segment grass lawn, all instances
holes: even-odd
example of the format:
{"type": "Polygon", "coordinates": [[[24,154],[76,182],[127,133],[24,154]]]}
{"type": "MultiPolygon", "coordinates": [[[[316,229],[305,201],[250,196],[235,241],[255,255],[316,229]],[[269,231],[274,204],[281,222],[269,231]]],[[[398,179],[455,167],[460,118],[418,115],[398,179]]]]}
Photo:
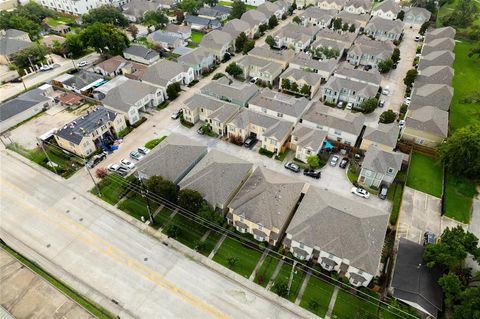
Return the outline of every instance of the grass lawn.
{"type": "Polygon", "coordinates": [[[480,59],[470,58],[468,56],[469,50],[474,47],[474,43],[462,41],[464,42],[457,42],[455,48],[455,60],[454,64],[455,74],[453,80],[454,94],[451,105],[450,112],[450,134],[457,129],[469,125],[469,124],[480,123],[480,103],[473,103],[461,104],[460,101],[474,92],[478,92],[480,87],[480,59]]]}
{"type": "Polygon", "coordinates": [[[73,24],[75,23],[75,19],[65,16],[59,16],[55,18],[53,18],[49,17],[45,19],[46,23],[51,26],[58,26],[62,24],[73,24]]]}
{"type": "Polygon", "coordinates": [[[309,281],[300,304],[300,306],[306,309],[323,318],[327,312],[328,308],[334,288],[334,286],[324,281],[319,279],[312,276],[309,281]],[[318,308],[314,309],[311,309],[311,305],[314,301],[318,304],[318,308]]]}
{"type": "Polygon", "coordinates": [[[204,243],[204,247],[198,251],[205,256],[208,256],[215,246],[222,235],[221,234],[217,232],[211,231],[210,233],[203,243],[204,243]]]}
{"type": "Polygon", "coordinates": [[[155,228],[157,228],[157,229],[163,226],[169,221],[170,221],[170,217],[172,213],[173,212],[169,209],[165,207],[163,208],[162,208],[154,218],[155,222],[155,228]]]}
{"type": "MultiPolygon", "coordinates": [[[[458,1],[459,0],[451,0],[441,7],[440,8],[437,15],[436,28],[442,27],[442,26],[441,22],[443,17],[453,12],[456,8],[458,1]]],[[[477,15],[477,18],[473,21],[472,25],[476,25],[480,26],[480,16],[477,15]]],[[[465,31],[469,28],[455,28],[457,29],[457,33],[461,31],[465,31]]],[[[476,1],[472,1],[477,4],[477,9],[480,10],[480,4],[476,1]]]]}
{"type": "Polygon", "coordinates": [[[390,225],[395,225],[397,221],[401,204],[403,192],[403,184],[392,184],[389,188],[387,195],[388,200],[392,201],[392,210],[391,212],[389,222],[390,220],[390,225]]]}
{"type": "Polygon", "coordinates": [[[338,319],[359,318],[366,318],[368,314],[374,318],[376,318],[377,305],[363,300],[347,292],[340,290],[338,293],[335,305],[333,311],[333,316],[337,316],[338,319]]]}
{"type": "Polygon", "coordinates": [[[277,156],[275,156],[275,159],[281,161],[279,162],[283,162],[288,154],[289,154],[290,150],[291,149],[287,149],[283,152],[279,154],[281,155],[277,156]]]}
{"type": "Polygon", "coordinates": [[[100,191],[100,196],[98,196],[96,187],[91,188],[91,192],[99,197],[111,205],[115,205],[121,198],[123,192],[123,188],[120,182],[115,181],[116,178],[122,178],[120,177],[112,177],[108,175],[98,183],[100,191]]]}
{"type": "Polygon", "coordinates": [[[203,38],[205,35],[205,34],[198,32],[192,32],[191,37],[192,42],[199,43],[200,43],[203,38]]]}
{"type": "Polygon", "coordinates": [[[476,194],[476,187],[475,182],[463,177],[457,177],[447,173],[446,179],[445,192],[445,215],[463,223],[469,223],[470,217],[470,212],[472,204],[472,199],[476,194]]]}
{"type": "MultiPolygon", "coordinates": [[[[169,226],[174,225],[180,229],[178,236],[174,239],[192,249],[195,249],[200,242],[201,239],[207,230],[208,229],[194,221],[178,213],[177,213],[172,220],[169,226]]],[[[166,234],[168,227],[161,231],[166,234]]]]}
{"type": "Polygon", "coordinates": [[[407,181],[407,186],[434,196],[440,198],[442,193],[442,180],[443,172],[441,164],[434,158],[418,153],[413,152],[410,162],[410,166],[407,181]]]}
{"type": "Polygon", "coordinates": [[[213,260],[226,267],[230,269],[229,265],[228,260],[231,257],[237,257],[237,262],[231,269],[237,273],[247,278],[248,278],[254,269],[257,263],[261,256],[261,254],[259,251],[249,248],[245,246],[241,243],[231,238],[227,237],[222,244],[217,252],[213,258],[213,260]]]}
{"type": "Polygon", "coordinates": [[[162,142],[167,136],[163,136],[160,138],[154,139],[147,142],[146,142],[144,146],[149,149],[152,149],[162,142]]]}
{"type": "Polygon", "coordinates": [[[50,283],[50,284],[84,308],[97,318],[102,319],[112,319],[115,317],[105,309],[99,305],[94,302],[87,299],[71,288],[45,271],[36,264],[14,250],[0,242],[0,247],[2,248],[11,255],[32,271],[50,283]]]}
{"type": "MultiPolygon", "coordinates": [[[[220,1],[219,0],[218,5],[225,6],[230,6],[230,8],[233,4],[233,1],[220,1]]],[[[257,8],[256,6],[248,5],[246,5],[246,9],[248,10],[252,10],[257,8]]]]}
{"type": "Polygon", "coordinates": [[[270,256],[267,256],[261,266],[259,270],[258,270],[254,281],[258,284],[264,287],[266,287],[278,263],[278,259],[270,256]]]}
{"type": "MultiPolygon", "coordinates": [[[[289,293],[286,299],[294,303],[297,296],[306,274],[303,270],[297,269],[297,265],[294,271],[292,282],[289,293]]],[[[284,263],[281,268],[280,271],[275,279],[275,283],[284,282],[288,283],[291,275],[292,269],[292,265],[290,264],[284,263]]],[[[275,291],[272,286],[272,291],[276,292],[275,291]]]]}
{"type": "MultiPolygon", "coordinates": [[[[149,218],[148,209],[146,200],[140,194],[134,193],[133,195],[126,199],[121,202],[118,206],[119,209],[127,213],[136,219],[141,220],[142,215],[147,221],[149,218]]],[[[152,213],[153,214],[158,207],[157,203],[150,201],[150,205],[152,213]]]]}

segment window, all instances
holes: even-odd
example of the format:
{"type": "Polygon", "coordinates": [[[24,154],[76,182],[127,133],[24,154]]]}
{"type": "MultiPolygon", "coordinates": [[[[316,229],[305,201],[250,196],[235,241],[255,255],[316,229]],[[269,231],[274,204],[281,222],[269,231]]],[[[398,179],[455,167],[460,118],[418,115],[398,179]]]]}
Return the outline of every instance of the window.
{"type": "Polygon", "coordinates": [[[282,118],[283,116],[283,114],[281,113],[277,113],[277,117],[278,117],[282,118]]]}
{"type": "Polygon", "coordinates": [[[336,130],[335,128],[334,133],[336,135],[341,135],[342,133],[340,130],[336,130]]]}
{"type": "Polygon", "coordinates": [[[261,236],[254,235],[254,237],[257,241],[261,241],[261,242],[265,241],[265,237],[261,236]]]}
{"type": "Polygon", "coordinates": [[[303,243],[299,243],[299,246],[302,250],[304,248],[304,244],[303,243]]]}
{"type": "Polygon", "coordinates": [[[262,225],[260,222],[258,225],[258,229],[261,230],[262,230],[262,225]]]}
{"type": "Polygon", "coordinates": [[[394,171],[394,169],[392,168],[388,168],[387,171],[389,174],[393,173],[394,171]]]}

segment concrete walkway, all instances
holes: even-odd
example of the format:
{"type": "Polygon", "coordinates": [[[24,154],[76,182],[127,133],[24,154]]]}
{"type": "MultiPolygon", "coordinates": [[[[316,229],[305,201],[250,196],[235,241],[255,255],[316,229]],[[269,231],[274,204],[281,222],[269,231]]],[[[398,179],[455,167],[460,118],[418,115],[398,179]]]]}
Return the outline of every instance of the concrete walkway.
{"type": "Polygon", "coordinates": [[[204,242],[207,238],[211,232],[211,231],[209,228],[205,233],[200,240],[200,242],[204,242]]]}
{"type": "Polygon", "coordinates": [[[272,275],[268,284],[267,285],[266,289],[269,290],[270,290],[273,285],[276,278],[277,277],[280,270],[284,263],[284,261],[283,259],[279,261],[275,270],[272,275]]]}
{"type": "Polygon", "coordinates": [[[227,235],[225,232],[217,243],[212,251],[207,258],[212,259],[224,241],[226,239],[227,235]]]}
{"type": "Polygon", "coordinates": [[[329,304],[329,307],[325,316],[325,319],[330,319],[333,311],[334,306],[336,302],[337,294],[338,296],[339,288],[337,287],[335,287],[329,304]]]}
{"type": "Polygon", "coordinates": [[[309,269],[300,289],[296,298],[295,303],[297,305],[299,305],[303,297],[304,292],[306,288],[311,277],[312,273],[311,269],[309,269]]]}
{"type": "Polygon", "coordinates": [[[261,257],[251,274],[249,278],[250,281],[253,281],[255,278],[257,271],[259,270],[263,263],[266,257],[270,251],[270,248],[266,248],[263,253],[261,257]]]}
{"type": "MultiPolygon", "coordinates": [[[[158,231],[160,231],[160,232],[165,228],[170,225],[175,215],[177,214],[178,210],[179,209],[175,209],[169,217],[167,222],[161,227],[159,227],[158,231]]],[[[158,214],[159,210],[157,213],[157,211],[154,213],[158,214]]]]}
{"type": "Polygon", "coordinates": [[[165,207],[162,203],[153,214],[154,219],[158,214],[164,207],[165,207]]]}

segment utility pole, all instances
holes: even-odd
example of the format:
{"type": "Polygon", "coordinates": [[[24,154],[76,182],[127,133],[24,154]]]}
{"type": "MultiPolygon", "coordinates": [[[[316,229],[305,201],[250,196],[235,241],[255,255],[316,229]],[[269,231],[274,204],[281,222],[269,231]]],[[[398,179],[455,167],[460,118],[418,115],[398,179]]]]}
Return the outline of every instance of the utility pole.
{"type": "Polygon", "coordinates": [[[75,62],[73,58],[73,54],[71,53],[69,53],[69,57],[71,58],[74,69],[77,69],[75,62]]]}
{"type": "Polygon", "coordinates": [[[55,164],[55,163],[51,161],[49,157],[47,152],[46,152],[43,144],[43,140],[42,142],[37,136],[37,145],[40,146],[44,153],[49,163],[52,163],[51,165],[54,170],[55,174],[58,174],[56,169],[54,165],[53,164],[55,164]]]}
{"type": "Polygon", "coordinates": [[[155,224],[153,216],[150,205],[150,200],[149,202],[148,196],[146,196],[148,192],[145,187],[143,180],[140,176],[140,172],[137,173],[137,178],[138,178],[142,187],[141,188],[142,197],[146,200],[147,206],[147,208],[151,225],[153,225],[155,224]]]}
{"type": "Polygon", "coordinates": [[[85,168],[92,180],[95,186],[97,191],[97,195],[101,196],[101,193],[98,185],[91,173],[86,164],[85,163],[85,168]]]}

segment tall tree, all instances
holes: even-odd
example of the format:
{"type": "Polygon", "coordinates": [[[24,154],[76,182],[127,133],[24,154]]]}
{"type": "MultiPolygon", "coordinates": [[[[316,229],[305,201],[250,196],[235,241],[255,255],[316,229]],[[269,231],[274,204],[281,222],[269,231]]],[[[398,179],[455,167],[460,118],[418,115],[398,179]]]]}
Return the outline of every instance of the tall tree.
{"type": "Polygon", "coordinates": [[[274,36],[268,35],[265,40],[265,43],[269,45],[271,49],[276,47],[276,42],[274,38],[272,37],[274,36]]]}
{"type": "Polygon", "coordinates": [[[377,66],[380,73],[386,73],[390,71],[394,64],[392,59],[386,59],[388,60],[383,60],[378,62],[377,66]]]}
{"type": "Polygon", "coordinates": [[[154,11],[147,11],[144,16],[142,20],[145,25],[150,26],[154,26],[156,30],[166,27],[164,26],[169,23],[168,17],[167,17],[161,9],[158,9],[154,11]]]}
{"type": "Polygon", "coordinates": [[[347,22],[343,23],[342,30],[342,31],[346,32],[349,28],[349,25],[347,22]]]}
{"type": "Polygon", "coordinates": [[[405,13],[402,9],[397,15],[397,19],[401,21],[405,20],[404,19],[405,13]]]}
{"type": "Polygon", "coordinates": [[[249,40],[244,32],[241,32],[238,36],[235,41],[235,46],[236,52],[239,52],[243,50],[245,43],[249,40]]]}
{"type": "Polygon", "coordinates": [[[89,26],[82,30],[81,35],[81,39],[85,45],[89,46],[93,48],[98,52],[104,54],[113,56],[114,55],[120,55],[124,49],[128,47],[129,41],[125,33],[110,24],[106,24],[97,22],[89,26]]]}
{"type": "Polygon", "coordinates": [[[398,48],[394,48],[391,58],[391,59],[395,65],[397,63],[400,61],[400,54],[401,56],[400,49],[398,48]]]}
{"type": "Polygon", "coordinates": [[[136,39],[137,36],[139,31],[136,25],[132,24],[131,24],[127,27],[127,31],[132,35],[133,39],[136,39]]]}
{"type": "Polygon", "coordinates": [[[430,21],[427,21],[423,23],[420,28],[419,33],[420,35],[424,35],[430,25],[430,21]]]}
{"type": "Polygon", "coordinates": [[[178,201],[178,205],[188,211],[197,214],[202,206],[204,202],[204,201],[200,193],[194,190],[188,189],[183,189],[179,191],[178,201]]]}
{"type": "Polygon", "coordinates": [[[458,299],[460,295],[464,288],[464,286],[457,275],[453,273],[448,274],[444,275],[440,278],[438,282],[442,289],[445,296],[445,303],[447,307],[451,308],[458,299]]]}
{"type": "Polygon", "coordinates": [[[237,0],[233,2],[232,7],[230,14],[230,19],[240,19],[241,17],[247,10],[245,3],[239,0],[237,0]]]}
{"type": "Polygon", "coordinates": [[[196,14],[196,13],[198,9],[198,2],[195,0],[182,0],[180,3],[180,8],[185,12],[191,15],[196,14]]]}
{"type": "Polygon", "coordinates": [[[63,42],[63,46],[70,55],[71,53],[73,58],[77,58],[85,54],[87,48],[82,39],[80,34],[71,33],[66,35],[66,39],[64,43],[63,42]]]}
{"type": "Polygon", "coordinates": [[[340,18],[336,18],[333,22],[333,30],[340,30],[342,27],[342,19],[340,18]]]}
{"type": "Polygon", "coordinates": [[[478,318],[480,313],[480,287],[469,287],[464,290],[461,294],[459,303],[456,305],[454,307],[453,319],[467,319],[478,318]]]}
{"type": "Polygon", "coordinates": [[[235,62],[231,62],[226,68],[225,71],[230,75],[236,78],[237,78],[243,75],[243,71],[241,67],[239,67],[235,62]]]}
{"type": "Polygon", "coordinates": [[[213,7],[218,4],[218,0],[204,0],[204,3],[211,7],[213,7]]]}
{"type": "Polygon", "coordinates": [[[107,24],[111,24],[120,27],[127,27],[129,23],[128,20],[118,9],[111,5],[103,5],[99,7],[89,10],[90,11],[82,16],[82,24],[93,24],[98,22],[107,24]]]}
{"type": "Polygon", "coordinates": [[[311,169],[315,169],[320,167],[320,161],[318,156],[316,155],[311,155],[307,157],[307,162],[309,166],[311,169]]]}
{"type": "Polygon", "coordinates": [[[269,29],[273,29],[274,28],[278,25],[278,21],[275,15],[273,15],[269,18],[268,25],[269,29]]]}
{"type": "Polygon", "coordinates": [[[301,18],[299,16],[295,16],[292,21],[295,23],[300,25],[302,22],[301,18]]]}
{"type": "Polygon", "coordinates": [[[23,69],[34,65],[38,64],[44,60],[46,55],[48,51],[45,46],[37,44],[30,46],[25,48],[17,52],[13,55],[13,59],[16,66],[23,69]]]}
{"type": "Polygon", "coordinates": [[[377,108],[378,104],[378,99],[376,98],[371,98],[364,101],[360,104],[360,109],[362,109],[362,112],[367,114],[371,113],[377,108]]]}
{"type": "Polygon", "coordinates": [[[159,176],[153,176],[146,180],[145,185],[148,191],[170,202],[174,203],[178,202],[177,201],[178,194],[176,185],[170,181],[166,180],[159,176]]]}
{"type": "Polygon", "coordinates": [[[407,87],[411,87],[415,80],[418,74],[418,71],[415,69],[410,69],[409,72],[408,70],[404,79],[404,83],[407,87]]]}

